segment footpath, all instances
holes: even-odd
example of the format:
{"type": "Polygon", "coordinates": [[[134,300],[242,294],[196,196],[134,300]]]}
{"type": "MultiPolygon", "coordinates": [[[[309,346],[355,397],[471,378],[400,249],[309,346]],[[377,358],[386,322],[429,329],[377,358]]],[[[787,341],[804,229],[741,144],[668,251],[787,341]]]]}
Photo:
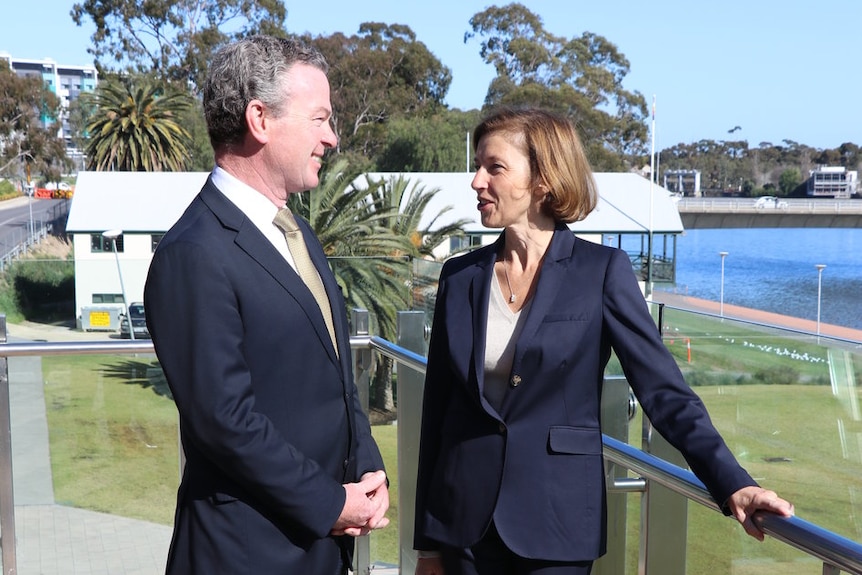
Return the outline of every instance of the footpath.
{"type": "MultiPolygon", "coordinates": [[[[813,334],[817,334],[817,322],[770,312],[732,305],[725,302],[723,306],[723,317],[728,318],[754,322],[813,334]]],[[[719,315],[722,311],[720,302],[710,301],[668,292],[654,291],[650,299],[656,303],[662,303],[675,308],[719,315]]],[[[856,342],[862,343],[862,330],[828,324],[820,322],[820,335],[856,342]]]]}

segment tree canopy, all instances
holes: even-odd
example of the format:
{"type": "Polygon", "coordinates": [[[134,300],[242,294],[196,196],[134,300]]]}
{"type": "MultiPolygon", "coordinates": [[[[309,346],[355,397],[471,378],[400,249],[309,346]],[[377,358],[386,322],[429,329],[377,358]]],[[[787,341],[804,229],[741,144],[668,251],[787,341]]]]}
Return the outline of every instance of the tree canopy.
{"type": "Polygon", "coordinates": [[[85,0],[73,6],[71,13],[73,21],[79,26],[89,19],[95,26],[88,52],[95,56],[98,67],[108,70],[121,70],[138,72],[157,71],[167,80],[196,86],[205,75],[210,55],[216,47],[230,40],[257,33],[284,36],[284,23],[286,12],[282,0],[85,0]]]}
{"type": "Polygon", "coordinates": [[[0,175],[24,179],[29,174],[38,175],[47,182],[59,181],[61,174],[71,166],[65,152],[65,142],[57,136],[57,130],[49,125],[61,118],[60,100],[44,85],[40,76],[18,76],[5,61],[0,60],[0,175]]]}
{"type": "Polygon", "coordinates": [[[475,38],[480,41],[480,56],[497,71],[488,90],[484,106],[529,104],[543,106],[568,116],[576,123],[593,166],[601,170],[619,170],[628,167],[632,160],[647,149],[647,105],[642,93],[625,89],[623,82],[630,69],[629,62],[613,43],[598,34],[585,32],[578,37],[568,38],[553,35],[545,29],[541,18],[518,2],[501,7],[492,6],[474,15],[469,22],[472,29],[465,34],[465,42],[475,38]]]}
{"type": "Polygon", "coordinates": [[[330,66],[329,78],[332,89],[332,101],[334,110],[333,125],[340,142],[340,149],[371,158],[377,157],[386,140],[387,122],[393,119],[407,117],[418,118],[432,114],[440,109],[451,82],[451,72],[433,55],[408,26],[367,22],[360,26],[358,34],[348,37],[341,33],[335,33],[329,36],[305,37],[325,55],[330,66]]]}

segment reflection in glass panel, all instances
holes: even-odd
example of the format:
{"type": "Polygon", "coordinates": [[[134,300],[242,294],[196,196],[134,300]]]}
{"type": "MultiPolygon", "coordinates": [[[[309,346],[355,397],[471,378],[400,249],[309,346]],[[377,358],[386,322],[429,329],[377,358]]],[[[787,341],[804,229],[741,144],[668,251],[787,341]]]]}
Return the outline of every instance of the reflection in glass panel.
{"type": "Polygon", "coordinates": [[[55,500],[61,504],[168,525],[172,523],[180,472],[178,450],[178,415],[163,374],[154,355],[91,355],[42,357],[41,365],[50,449],[50,460],[55,500]]]}

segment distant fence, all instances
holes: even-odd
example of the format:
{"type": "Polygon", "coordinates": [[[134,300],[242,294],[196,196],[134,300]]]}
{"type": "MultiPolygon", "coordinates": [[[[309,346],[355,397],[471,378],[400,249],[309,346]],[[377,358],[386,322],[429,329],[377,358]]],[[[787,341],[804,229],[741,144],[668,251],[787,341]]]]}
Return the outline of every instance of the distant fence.
{"type": "Polygon", "coordinates": [[[69,199],[56,204],[50,211],[44,212],[40,221],[27,222],[26,229],[22,229],[20,235],[13,237],[14,244],[12,247],[4,246],[4,252],[0,257],[0,272],[5,271],[8,265],[24,256],[30,248],[38,244],[49,235],[61,235],[65,233],[65,219],[68,215],[69,205],[69,199]]]}

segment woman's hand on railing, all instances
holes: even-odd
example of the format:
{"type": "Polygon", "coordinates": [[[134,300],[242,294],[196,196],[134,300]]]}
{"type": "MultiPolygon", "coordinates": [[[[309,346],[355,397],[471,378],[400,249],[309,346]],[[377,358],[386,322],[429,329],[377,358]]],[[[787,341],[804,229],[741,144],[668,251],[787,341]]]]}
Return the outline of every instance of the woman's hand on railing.
{"type": "Polygon", "coordinates": [[[727,502],[732,515],[738,520],[748,534],[762,542],[764,535],[753,521],[753,516],[756,511],[768,511],[786,517],[794,516],[794,508],[793,504],[781,498],[773,491],[756,486],[750,486],[741,489],[731,495],[727,502]]]}

